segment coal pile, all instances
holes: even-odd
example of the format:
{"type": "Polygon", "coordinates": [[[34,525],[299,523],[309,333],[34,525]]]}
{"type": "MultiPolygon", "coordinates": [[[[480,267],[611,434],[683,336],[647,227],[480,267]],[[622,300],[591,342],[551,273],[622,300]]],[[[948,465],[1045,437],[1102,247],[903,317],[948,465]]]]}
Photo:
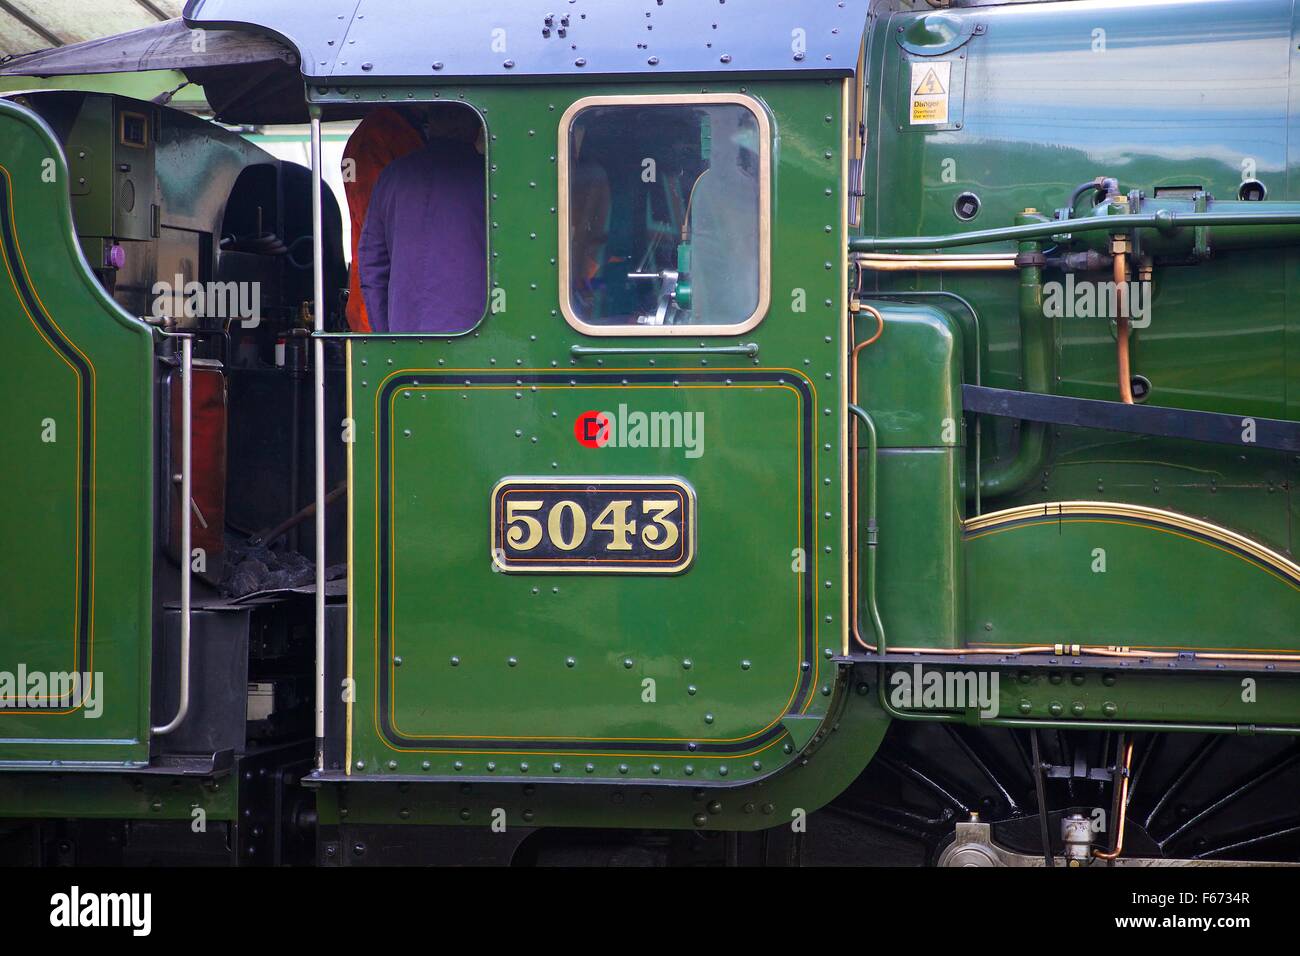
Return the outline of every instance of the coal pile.
{"type": "Polygon", "coordinates": [[[300,588],[314,583],[314,562],[292,549],[272,549],[260,544],[253,544],[250,540],[227,536],[225,570],[220,590],[227,596],[237,598],[259,592],[300,588]]]}

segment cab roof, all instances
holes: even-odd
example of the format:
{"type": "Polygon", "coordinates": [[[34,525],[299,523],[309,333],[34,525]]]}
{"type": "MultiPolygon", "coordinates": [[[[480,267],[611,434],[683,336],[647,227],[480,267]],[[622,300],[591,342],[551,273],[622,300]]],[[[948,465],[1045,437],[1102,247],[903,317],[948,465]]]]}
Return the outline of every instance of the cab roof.
{"type": "Polygon", "coordinates": [[[496,0],[277,0],[188,0],[183,17],[191,28],[247,30],[279,38],[297,51],[308,82],[439,81],[445,79],[579,78],[583,76],[789,73],[844,77],[854,73],[871,0],[496,0]]]}

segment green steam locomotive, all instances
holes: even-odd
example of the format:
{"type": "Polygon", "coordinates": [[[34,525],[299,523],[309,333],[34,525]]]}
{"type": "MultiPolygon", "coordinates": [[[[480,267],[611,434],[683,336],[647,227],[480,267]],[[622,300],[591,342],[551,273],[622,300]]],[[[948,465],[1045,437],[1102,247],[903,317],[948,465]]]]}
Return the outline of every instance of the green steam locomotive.
{"type": "Polygon", "coordinates": [[[116,95],[33,88],[0,100],[0,349],[5,500],[0,509],[0,857],[24,863],[903,862],[946,865],[1103,866],[1300,861],[1300,563],[1300,17],[1290,0],[803,0],[527,0],[453,12],[441,4],[343,0],[190,0],[183,18],[108,44],[35,53],[0,65],[4,77],[172,66],[205,87],[216,121],[116,95]],[[240,126],[310,124],[313,169],[275,158],[240,134],[240,126]],[[352,137],[340,164],[347,202],[324,187],[326,146],[339,128],[352,137]],[[399,153],[381,115],[416,146],[399,153]]]}

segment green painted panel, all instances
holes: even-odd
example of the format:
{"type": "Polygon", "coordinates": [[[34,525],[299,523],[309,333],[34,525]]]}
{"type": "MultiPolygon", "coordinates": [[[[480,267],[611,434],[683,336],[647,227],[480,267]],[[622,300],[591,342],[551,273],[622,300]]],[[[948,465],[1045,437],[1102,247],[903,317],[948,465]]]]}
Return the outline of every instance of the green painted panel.
{"type": "Polygon", "coordinates": [[[209,821],[236,819],[238,797],[234,780],[191,777],[171,777],[149,774],[94,773],[71,774],[44,773],[40,774],[10,773],[0,775],[0,817],[165,820],[195,820],[194,809],[203,808],[209,821]]]}
{"type": "MultiPolygon", "coordinates": [[[[959,540],[960,515],[959,460],[957,450],[936,448],[905,451],[884,449],[879,456],[879,491],[878,602],[889,647],[956,647],[960,641],[964,555],[959,540]]],[[[870,628],[864,629],[864,638],[871,640],[870,628]]]]}
{"type": "Polygon", "coordinates": [[[349,769],[357,777],[395,773],[450,777],[677,780],[739,785],[779,770],[799,754],[782,722],[788,713],[821,719],[836,702],[834,657],[844,640],[842,380],[843,334],[841,84],[764,80],[743,87],[769,115],[773,130],[771,307],[758,327],[743,335],[682,339],[588,337],[573,331],[559,314],[557,141],[560,116],[579,97],[596,94],[698,92],[701,87],[676,85],[479,87],[317,93],[322,98],[460,98],[482,111],[488,125],[492,311],[474,332],[457,338],[371,337],[350,340],[353,452],[353,702],[349,769]],[[489,540],[491,491],[503,477],[568,478],[602,476],[683,478],[697,494],[699,541],[694,564],[675,575],[495,574],[489,540]],[[618,411],[699,414],[705,443],[698,458],[679,448],[585,448],[575,439],[574,422],[584,411],[618,411]],[[652,353],[573,357],[571,347],[718,347],[753,342],[759,357],[652,353]],[[647,679],[654,680],[655,703],[643,702],[647,679]]]}
{"type": "MultiPolygon", "coordinates": [[[[1018,4],[945,11],[944,16],[985,28],[948,55],[965,77],[950,129],[910,124],[899,85],[908,58],[895,37],[929,11],[892,14],[872,35],[870,86],[864,235],[927,235],[1008,225],[1027,207],[1049,214],[1066,203],[1074,186],[1098,176],[1117,176],[1123,191],[1138,189],[1153,199],[1170,188],[1199,187],[1221,199],[1232,199],[1248,171],[1267,185],[1269,200],[1297,199],[1297,19],[1289,0],[1211,0],[1174,5],[1113,4],[1102,10],[1079,4],[1018,4]],[[956,197],[969,190],[983,201],[977,217],[967,225],[953,213],[956,197]],[[1097,89],[1127,89],[1123,114],[1097,89]],[[1198,56],[1207,36],[1214,36],[1214,57],[1198,56]],[[1247,85],[1253,91],[1247,103],[1235,92],[1247,85]],[[1104,51],[1095,50],[1097,30],[1104,31],[1104,51]]],[[[1134,336],[1133,371],[1151,380],[1150,404],[1296,419],[1300,315],[1295,251],[1261,249],[1218,254],[1202,265],[1156,263],[1150,326],[1134,336]]],[[[1295,554],[1288,491],[1300,477],[1300,462],[1250,453],[1241,461],[1207,446],[1063,429],[1055,436],[1048,480],[984,508],[1085,497],[1114,498],[1197,514],[1295,554]]],[[[967,298],[979,314],[984,386],[1022,387],[1015,273],[867,273],[862,297],[874,289],[948,291],[967,298]]],[[[1062,395],[1115,400],[1116,344],[1109,320],[1068,316],[1060,320],[1053,374],[1062,395]]],[[[981,438],[985,470],[1015,453],[1014,423],[985,418],[981,438]]],[[[1015,251],[1008,245],[951,250],[975,252],[1015,251]]],[[[1046,280],[1063,282],[1064,274],[1049,268],[1046,280]]]]}
{"type": "Polygon", "coordinates": [[[93,675],[77,707],[54,708],[34,683],[12,694],[44,696],[42,707],[0,708],[0,761],[141,762],[147,759],[151,570],[152,352],[148,328],[122,313],[104,293],[82,260],[70,218],[67,165],[48,128],[24,109],[0,101],[0,231],[3,235],[0,277],[0,402],[9,410],[0,426],[0,443],[8,450],[0,466],[9,506],[0,511],[0,579],[8,582],[8,597],[0,607],[0,678],[55,672],[93,675]]]}
{"type": "Polygon", "coordinates": [[[640,386],[632,372],[628,387],[553,385],[417,387],[393,393],[392,521],[393,624],[393,727],[409,737],[571,738],[579,743],[590,736],[707,741],[749,737],[783,716],[801,677],[804,576],[792,572],[791,551],[803,546],[801,398],[795,389],[769,386],[640,386]],[[699,544],[693,565],[680,575],[498,573],[491,561],[489,494],[504,476],[605,477],[659,475],[680,478],[695,490],[699,544]],[[637,411],[699,416],[703,440],[698,459],[685,449],[585,448],[574,438],[574,422],[587,410],[609,410],[621,419],[637,411]],[[646,679],[655,681],[655,702],[644,702],[646,679]],[[445,448],[462,449],[450,468],[445,448]],[[758,501],[765,519],[751,528],[758,501]]]}
{"type": "Polygon", "coordinates": [[[1217,650],[1295,651],[1300,648],[1300,568],[1279,558],[1249,553],[1232,538],[1135,510],[1131,515],[1059,514],[995,522],[991,527],[968,530],[966,536],[969,606],[966,628],[969,642],[982,644],[1064,644],[1217,650]]]}
{"type": "MultiPolygon", "coordinates": [[[[885,328],[878,341],[862,350],[858,359],[859,404],[870,412],[877,428],[880,448],[952,447],[964,443],[960,386],[964,356],[961,328],[941,309],[876,301],[876,305],[885,317],[885,328]],[[905,363],[898,360],[903,354],[909,358],[905,363]]],[[[858,319],[858,335],[863,342],[876,333],[876,321],[866,313],[858,319]]]]}
{"type": "Polygon", "coordinates": [[[683,829],[756,830],[788,825],[797,811],[810,813],[826,805],[853,782],[878,747],[891,722],[877,703],[874,684],[864,680],[844,689],[850,694],[842,711],[821,730],[806,763],[800,760],[772,778],[725,790],[688,787],[653,788],[631,782],[627,786],[535,787],[489,782],[411,786],[369,778],[375,781],[320,789],[317,807],[322,823],[425,824],[490,827],[498,807],[505,811],[507,826],[610,827],[613,821],[635,820],[638,826],[683,829]]]}

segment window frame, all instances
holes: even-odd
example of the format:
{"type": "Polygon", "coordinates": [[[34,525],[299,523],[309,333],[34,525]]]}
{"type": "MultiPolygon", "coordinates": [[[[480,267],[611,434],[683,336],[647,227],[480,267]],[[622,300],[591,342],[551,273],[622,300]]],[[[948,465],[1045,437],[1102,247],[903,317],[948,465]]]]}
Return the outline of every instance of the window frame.
{"type": "MultiPolygon", "coordinates": [[[[417,340],[427,339],[453,341],[480,333],[490,318],[499,313],[493,310],[493,293],[502,286],[495,280],[494,267],[492,178],[494,169],[492,130],[488,123],[485,107],[465,99],[443,99],[438,92],[430,99],[409,99],[400,101],[388,98],[391,90],[377,88],[376,93],[384,98],[361,100],[358,104],[343,103],[344,108],[355,105],[366,107],[362,120],[376,110],[385,107],[399,108],[414,107],[425,110],[441,107],[466,109],[473,113],[482,131],[484,177],[482,198],[484,207],[485,290],[483,312],[470,328],[452,332],[426,331],[379,331],[372,328],[366,331],[356,331],[347,326],[346,308],[340,318],[347,331],[322,333],[328,338],[360,339],[417,340]]],[[[335,195],[341,217],[346,218],[350,213],[350,205],[345,192],[343,196],[335,195]]],[[[348,119],[327,119],[322,121],[322,132],[328,136],[326,126],[330,123],[348,122],[348,119]]],[[[350,287],[351,271],[359,266],[350,261],[346,288],[350,287]]],[[[331,188],[322,174],[322,185],[326,190],[331,188]]],[[[351,133],[343,139],[345,152],[351,133]]]]}
{"type": "Polygon", "coordinates": [[[677,94],[599,95],[580,98],[565,111],[560,120],[557,159],[559,183],[558,213],[559,223],[558,271],[560,308],[567,325],[584,335],[602,337],[618,336],[665,337],[736,336],[746,334],[760,324],[771,308],[772,125],[764,106],[753,97],[739,93],[677,94]],[[635,325],[594,325],[580,318],[572,305],[571,240],[570,142],[573,123],[582,112],[591,108],[629,106],[736,105],[749,111],[757,121],[759,138],[759,285],[756,309],[744,322],[724,325],[647,326],[635,325]]]}

